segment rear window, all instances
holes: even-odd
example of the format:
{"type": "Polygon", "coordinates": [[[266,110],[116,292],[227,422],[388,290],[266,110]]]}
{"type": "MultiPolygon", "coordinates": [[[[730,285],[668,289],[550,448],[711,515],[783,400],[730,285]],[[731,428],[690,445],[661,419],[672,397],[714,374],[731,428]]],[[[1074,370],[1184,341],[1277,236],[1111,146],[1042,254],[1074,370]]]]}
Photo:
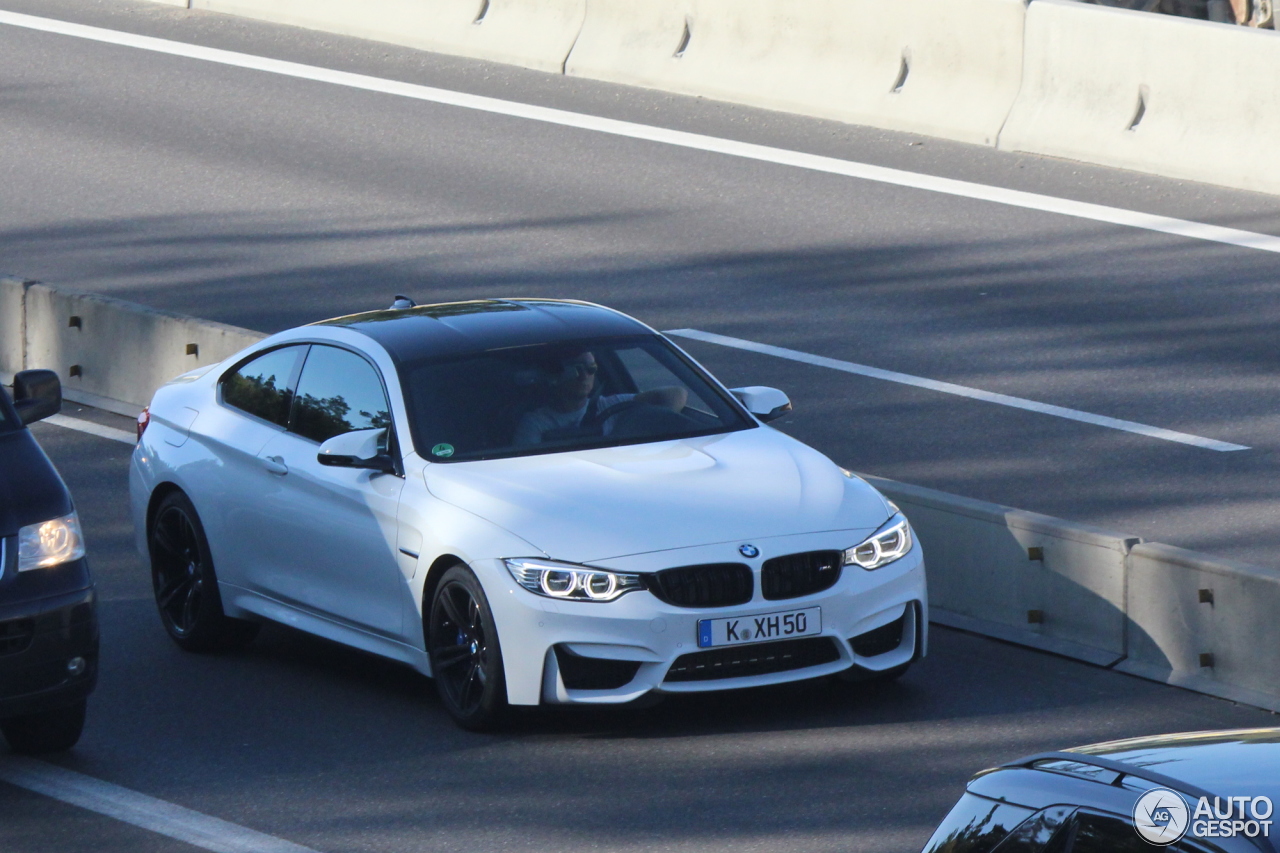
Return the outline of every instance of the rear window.
{"type": "Polygon", "coordinates": [[[1016,828],[1033,814],[1035,810],[991,800],[966,792],[942,822],[924,848],[924,853],[989,853],[1016,828]]]}

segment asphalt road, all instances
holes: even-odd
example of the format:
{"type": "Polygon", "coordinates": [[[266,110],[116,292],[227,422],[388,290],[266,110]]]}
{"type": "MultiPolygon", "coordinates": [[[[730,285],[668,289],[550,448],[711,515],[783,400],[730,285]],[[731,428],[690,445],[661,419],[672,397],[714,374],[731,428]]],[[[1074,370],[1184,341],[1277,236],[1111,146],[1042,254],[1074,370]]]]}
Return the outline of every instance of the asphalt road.
{"type": "MultiPolygon", "coordinates": [[[[0,270],[267,331],[385,304],[398,291],[429,301],[512,294],[577,297],[617,306],[660,328],[695,328],[1245,445],[1250,450],[1222,453],[704,344],[688,348],[730,384],[774,384],[793,395],[798,412],[783,426],[851,468],[1278,567],[1276,333],[1280,316],[1273,254],[372,93],[4,26],[0,28],[0,270]]],[[[117,0],[0,0],[0,7],[378,76],[1280,235],[1275,198],[549,75],[146,3],[117,0]]]]}
{"type": "MultiPolygon", "coordinates": [[[[441,853],[487,851],[645,851],[812,853],[915,853],[959,794],[970,774],[983,767],[1041,750],[1149,733],[1274,724],[1276,715],[935,626],[930,656],[894,686],[858,689],[824,683],[670,700],[647,710],[538,710],[521,715],[507,732],[483,736],[458,730],[438,703],[430,682],[410,670],[282,628],[268,628],[246,654],[220,657],[183,654],[165,635],[152,606],[148,575],[133,549],[125,489],[129,446],[39,423],[33,430],[60,469],[77,500],[102,597],[103,668],[84,737],[73,753],[52,760],[60,766],[326,853],[356,851],[441,853]]],[[[0,849],[8,853],[144,853],[195,849],[170,839],[0,782],[0,849]]],[[[71,409],[70,413],[128,429],[127,420],[71,409]]]]}
{"type": "MultiPolygon", "coordinates": [[[[468,111],[0,26],[0,270],[267,331],[384,304],[398,291],[429,301],[512,294],[585,298],[619,307],[660,328],[695,328],[1249,445],[1250,451],[1219,453],[694,342],[686,346],[730,384],[775,384],[792,394],[798,410],[783,426],[849,467],[1276,566],[1275,360],[1276,268],[1271,254],[468,111]]],[[[1155,732],[1271,724],[1274,715],[953,631],[934,629],[931,656],[893,687],[863,691],[819,685],[669,701],[648,710],[530,712],[502,735],[464,734],[449,722],[425,680],[395,666],[281,629],[268,629],[247,655],[209,658],[180,653],[160,630],[126,513],[124,445],[40,424],[36,430],[76,494],[103,596],[103,671],[83,743],[58,765],[322,851],[628,850],[645,851],[916,851],[975,769],[1045,748],[1155,732]]],[[[117,0],[0,0],[2,8],[436,86],[1280,235],[1276,199],[466,61],[155,5],[117,0]]],[[[7,852],[178,850],[178,842],[0,783],[0,848],[7,852]]]]}

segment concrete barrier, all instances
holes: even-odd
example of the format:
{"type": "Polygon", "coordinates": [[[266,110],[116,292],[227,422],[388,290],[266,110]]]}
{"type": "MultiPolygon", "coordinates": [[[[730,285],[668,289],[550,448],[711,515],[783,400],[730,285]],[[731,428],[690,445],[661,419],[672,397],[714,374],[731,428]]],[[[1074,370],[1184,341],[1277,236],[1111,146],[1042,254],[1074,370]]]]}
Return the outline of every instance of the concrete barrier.
{"type": "Polygon", "coordinates": [[[17,369],[41,367],[55,370],[61,376],[65,398],[123,414],[135,415],[149,401],[155,389],[173,377],[194,368],[218,362],[265,336],[260,333],[151,308],[95,294],[73,292],[35,283],[25,286],[25,344],[22,363],[17,369]]]}
{"type": "Polygon", "coordinates": [[[1026,11],[1023,0],[815,0],[803,3],[783,0],[588,0],[586,22],[564,68],[567,74],[649,87],[831,119],[993,145],[1017,93],[1022,73],[1022,30],[1026,11]]]}
{"type": "Polygon", "coordinates": [[[23,369],[23,359],[25,335],[25,311],[24,307],[25,291],[28,282],[18,278],[0,276],[0,382],[7,385],[12,383],[13,374],[23,369]]]}
{"type": "Polygon", "coordinates": [[[898,504],[912,524],[926,555],[932,621],[1107,666],[1113,665],[1126,656],[1126,557],[1138,538],[864,474],[865,479],[898,504]]]}
{"type": "Polygon", "coordinates": [[[1128,657],[1117,667],[1121,671],[1274,710],[1280,710],[1280,582],[1280,571],[1219,559],[1162,544],[1146,543],[1133,548],[1130,558],[1129,615],[1132,625],[1128,657]]]}
{"type": "Polygon", "coordinates": [[[586,15],[586,0],[191,0],[191,8],[237,15],[438,52],[502,62],[560,74],[586,15]]]}
{"type": "Polygon", "coordinates": [[[1280,192],[1280,173],[1273,150],[1280,131],[1280,40],[1274,32],[1058,0],[1035,0],[1027,13],[1024,75],[1021,91],[998,142],[1001,149],[1051,155],[1253,190],[1280,192]]]}
{"type": "MultiPolygon", "coordinates": [[[[545,0],[191,0],[189,6],[414,47],[859,124],[911,132],[1265,192],[1280,193],[1280,174],[1269,151],[1280,127],[1280,89],[1270,84],[1280,71],[1280,45],[1276,32],[1060,0],[948,0],[545,0]]],[[[188,0],[154,0],[181,6],[188,0]]]]}

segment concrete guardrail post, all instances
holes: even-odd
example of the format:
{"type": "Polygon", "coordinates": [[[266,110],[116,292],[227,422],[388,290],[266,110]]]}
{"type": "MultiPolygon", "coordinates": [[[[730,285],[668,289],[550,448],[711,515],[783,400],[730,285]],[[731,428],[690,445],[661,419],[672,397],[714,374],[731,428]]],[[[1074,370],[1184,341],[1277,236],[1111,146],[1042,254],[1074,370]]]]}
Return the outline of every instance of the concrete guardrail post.
{"type": "Polygon", "coordinates": [[[871,476],[867,480],[896,502],[911,522],[925,553],[932,621],[1107,666],[1114,664],[1126,656],[1126,557],[1139,538],[871,476]]]}
{"type": "Polygon", "coordinates": [[[1020,87],[1025,0],[815,0],[803,3],[785,0],[588,0],[586,22],[564,68],[567,74],[655,88],[866,125],[924,133],[992,146],[1020,87]]]}
{"type": "Polygon", "coordinates": [[[25,366],[53,369],[61,376],[65,398],[123,414],[135,415],[149,401],[156,388],[181,373],[219,361],[263,337],[260,333],[151,308],[100,295],[57,289],[41,284],[30,284],[25,292],[25,366]]]}
{"type": "Polygon", "coordinates": [[[1273,151],[1280,132],[1280,41],[1275,32],[1063,0],[1034,0],[1027,12],[1023,85],[998,142],[1000,149],[1037,153],[1263,192],[1280,193],[1280,174],[1273,151]]]}
{"type": "Polygon", "coordinates": [[[191,8],[237,15],[426,50],[512,64],[560,74],[586,15],[586,0],[357,0],[191,0],[191,8]]]}
{"type": "Polygon", "coordinates": [[[19,278],[0,276],[0,384],[11,384],[15,373],[25,369],[24,358],[25,344],[25,301],[26,289],[32,283],[19,278]]]}
{"type": "Polygon", "coordinates": [[[1121,671],[1262,707],[1280,710],[1280,587],[1280,571],[1207,556],[1203,554],[1158,543],[1145,543],[1132,549],[1128,609],[1131,626],[1128,659],[1117,666],[1121,671]]]}

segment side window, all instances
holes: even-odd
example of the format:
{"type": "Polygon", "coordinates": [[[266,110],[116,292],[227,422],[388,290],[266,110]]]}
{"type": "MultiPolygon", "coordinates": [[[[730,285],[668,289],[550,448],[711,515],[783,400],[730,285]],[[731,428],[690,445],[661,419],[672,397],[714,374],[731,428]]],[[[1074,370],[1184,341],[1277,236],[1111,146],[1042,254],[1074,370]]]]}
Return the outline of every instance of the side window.
{"type": "Polygon", "coordinates": [[[271,351],[248,362],[222,381],[222,401],[228,405],[283,427],[287,424],[293,392],[290,382],[294,377],[298,359],[305,350],[306,346],[291,346],[271,351]]]}
{"type": "Polygon", "coordinates": [[[294,432],[319,443],[336,435],[357,430],[388,427],[390,423],[389,407],[378,372],[363,358],[349,351],[329,346],[313,345],[306,359],[299,381],[290,429],[294,432]]]}
{"type": "Polygon", "coordinates": [[[1062,828],[1075,811],[1074,806],[1052,806],[1041,811],[1025,821],[1012,832],[994,849],[992,853],[1053,853],[1060,850],[1064,839],[1070,830],[1062,828]]]}
{"type": "Polygon", "coordinates": [[[1154,847],[1141,838],[1132,823],[1122,818],[1079,812],[1071,830],[1067,853],[1149,853],[1154,847]]]}
{"type": "Polygon", "coordinates": [[[638,391],[644,391],[671,384],[672,374],[650,354],[640,347],[630,347],[616,350],[616,354],[625,367],[635,384],[638,391]]]}
{"type": "Polygon", "coordinates": [[[671,368],[658,360],[652,352],[642,347],[629,347],[616,350],[616,355],[629,373],[639,393],[663,388],[680,387],[687,393],[686,406],[704,414],[714,417],[713,410],[709,403],[672,372],[671,368]]]}
{"type": "Polygon", "coordinates": [[[989,853],[1012,831],[1032,814],[1034,810],[986,799],[966,792],[936,830],[924,849],[924,853],[989,853]]]}

